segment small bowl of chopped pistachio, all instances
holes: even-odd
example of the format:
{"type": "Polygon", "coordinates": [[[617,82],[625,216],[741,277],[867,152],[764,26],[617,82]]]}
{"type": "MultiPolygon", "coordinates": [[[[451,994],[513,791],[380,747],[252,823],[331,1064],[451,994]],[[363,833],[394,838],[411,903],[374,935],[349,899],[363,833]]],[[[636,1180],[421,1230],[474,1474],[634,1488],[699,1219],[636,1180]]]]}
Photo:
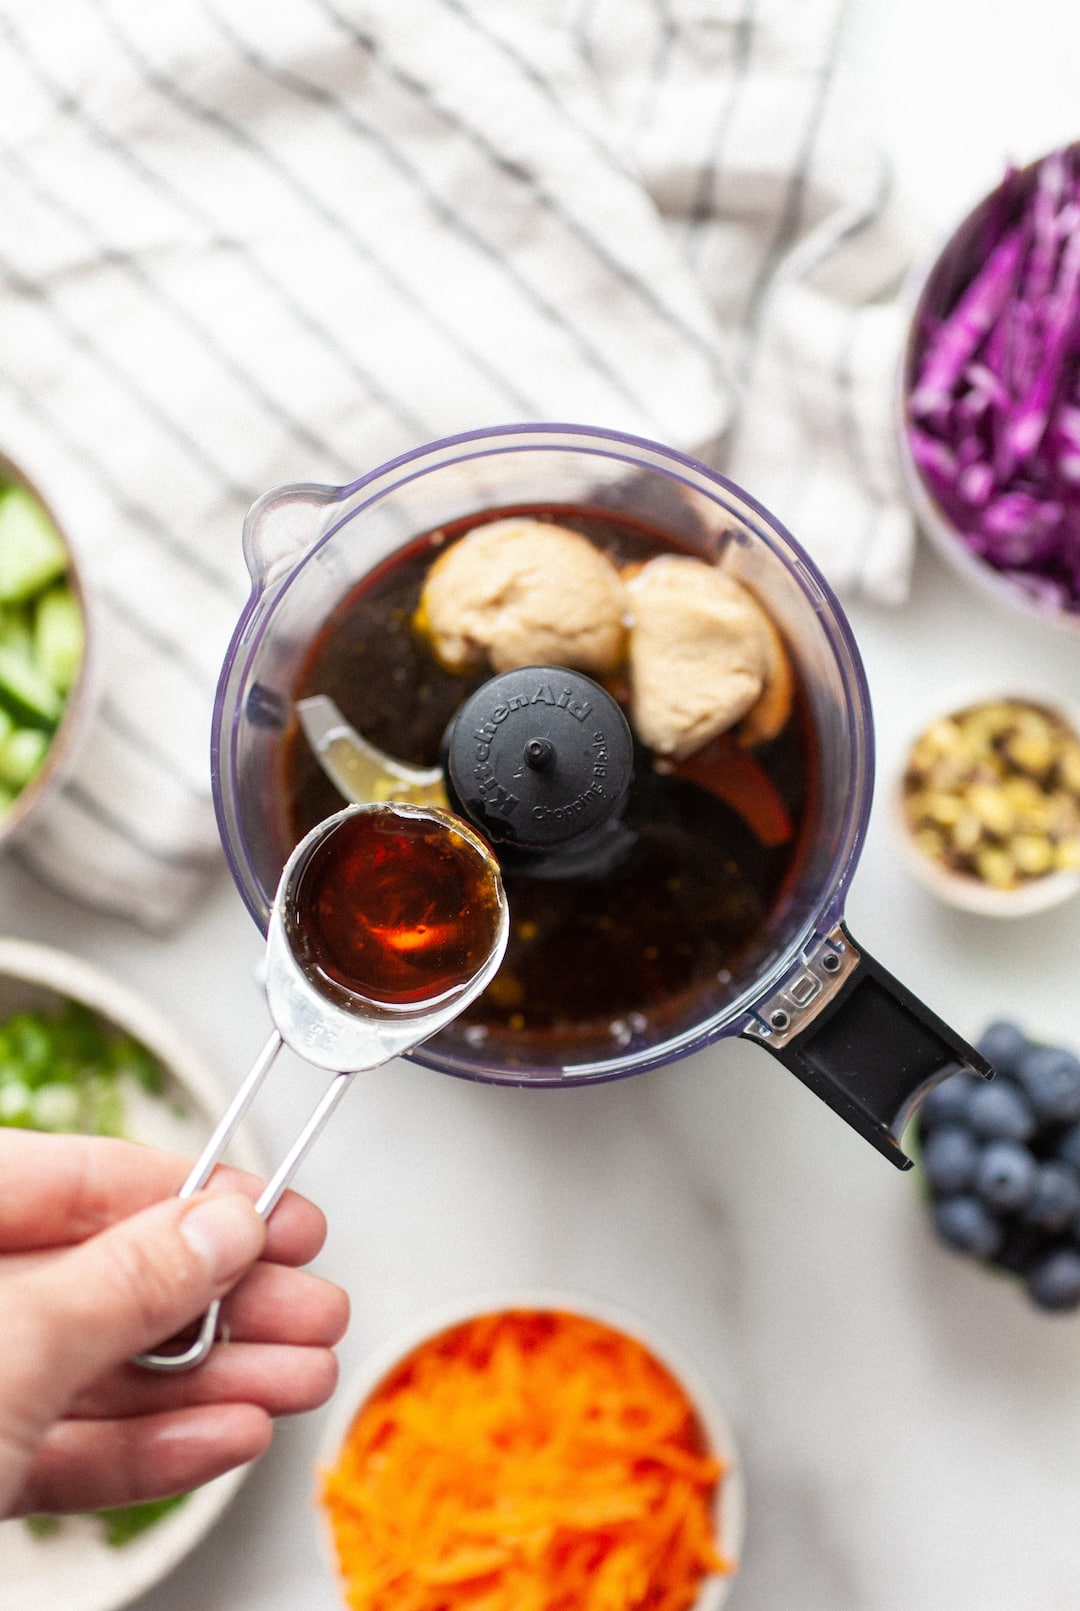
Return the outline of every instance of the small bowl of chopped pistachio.
{"type": "Polygon", "coordinates": [[[1013,691],[955,699],[922,725],[908,748],[893,801],[908,866],[925,886],[950,905],[982,915],[1017,917],[1045,910],[1080,893],[1080,726],[1057,699],[1013,691]]]}
{"type": "Polygon", "coordinates": [[[0,453],[0,844],[11,839],[26,823],[70,763],[85,727],[91,701],[91,665],[87,650],[87,595],[67,536],[43,495],[17,465],[0,453]]]}

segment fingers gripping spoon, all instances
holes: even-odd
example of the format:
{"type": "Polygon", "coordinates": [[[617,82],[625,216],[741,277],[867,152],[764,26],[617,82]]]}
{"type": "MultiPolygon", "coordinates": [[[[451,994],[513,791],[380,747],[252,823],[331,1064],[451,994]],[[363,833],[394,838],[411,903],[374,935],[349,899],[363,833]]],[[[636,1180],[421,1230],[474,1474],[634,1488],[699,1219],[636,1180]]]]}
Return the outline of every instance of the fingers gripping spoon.
{"type": "MultiPolygon", "coordinates": [[[[178,1195],[187,1198],[205,1186],[283,1046],[335,1076],[256,1202],[257,1212],[267,1218],[358,1072],[374,1069],[427,1039],[460,1013],[486,986],[501,963],[509,931],[509,918],[497,862],[486,842],[449,811],[404,802],[348,806],[319,825],[294,849],[281,876],[268,924],[265,991],[275,1029],[220,1121],[178,1195]]],[[[216,1335],[221,1302],[214,1300],[189,1347],[163,1347],[136,1357],[135,1363],[160,1373],[189,1370],[208,1356],[216,1335]]]]}

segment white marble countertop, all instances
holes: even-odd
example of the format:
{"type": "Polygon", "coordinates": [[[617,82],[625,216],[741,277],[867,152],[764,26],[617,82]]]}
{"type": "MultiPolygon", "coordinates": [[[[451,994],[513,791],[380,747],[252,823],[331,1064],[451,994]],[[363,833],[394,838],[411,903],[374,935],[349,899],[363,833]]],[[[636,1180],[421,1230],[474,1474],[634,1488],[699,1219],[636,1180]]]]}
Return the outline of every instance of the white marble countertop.
{"type": "MultiPolygon", "coordinates": [[[[697,1364],[729,1411],[742,1444],[749,1488],[749,1535],[733,1603],[741,1611],[989,1611],[1060,1611],[1076,1605],[1080,1566],[1080,1319],[1039,1315],[1012,1287],[972,1268],[934,1243],[914,1187],[758,1048],[729,1041],[670,1068],[623,1082],[563,1092],[473,1086],[403,1062],[360,1079],[297,1181],[326,1208],[332,1230],[320,1267],[351,1290],[355,1318],[341,1354],[344,1377],[375,1346],[444,1302],[506,1286],[556,1288],[604,1298],[646,1318],[697,1364]]],[[[922,551],[906,608],[850,610],[869,673],[878,729],[880,791],[847,912],[853,935],[965,1035],[1004,1009],[1054,1038],[1080,1045],[1080,999],[1073,987],[1080,946],[1080,903],[1011,924],[961,915],[936,906],[899,865],[885,810],[885,784],[899,757],[918,686],[997,679],[1043,693],[1072,693],[1080,642],[991,611],[922,551]]],[[[1080,14],[1062,0],[1032,0],[1019,11],[996,0],[854,0],[852,44],[875,133],[895,148],[913,190],[934,169],[932,224],[944,225],[1011,156],[1028,157],[1071,135],[1080,57],[1080,14]]],[[[63,902],[9,860],[0,865],[3,928],[81,953],[143,989],[234,1084],[262,1043],[269,1023],[254,974],[262,943],[224,875],[200,915],[175,937],[157,940],[63,902]]],[[[311,1467],[325,1413],[280,1426],[274,1445],[216,1531],[169,1579],[137,1603],[142,1611],[335,1611],[340,1602],[317,1547],[311,1467]]],[[[293,1135],[311,1092],[302,1066],[286,1064],[254,1124],[271,1153],[293,1135]]]]}

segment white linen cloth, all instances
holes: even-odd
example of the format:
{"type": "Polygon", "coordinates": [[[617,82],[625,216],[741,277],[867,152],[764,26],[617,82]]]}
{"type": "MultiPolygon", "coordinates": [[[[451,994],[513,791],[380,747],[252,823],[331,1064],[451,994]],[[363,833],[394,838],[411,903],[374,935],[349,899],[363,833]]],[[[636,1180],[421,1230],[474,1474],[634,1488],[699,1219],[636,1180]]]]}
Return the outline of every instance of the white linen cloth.
{"type": "Polygon", "coordinates": [[[172,0],[0,0],[0,446],[38,482],[72,536],[97,599],[102,700],[75,770],[17,852],[66,892],[160,928],[186,912],[221,859],[209,790],[208,738],[215,679],[246,590],[239,536],[246,507],[266,489],[294,480],[345,483],[390,456],[453,431],[524,420],[560,420],[628,430],[700,455],[734,476],[785,522],[839,588],[895,603],[905,595],[913,532],[894,481],[887,414],[900,321],[894,295],[907,256],[885,165],[843,115],[841,0],[172,0]]]}

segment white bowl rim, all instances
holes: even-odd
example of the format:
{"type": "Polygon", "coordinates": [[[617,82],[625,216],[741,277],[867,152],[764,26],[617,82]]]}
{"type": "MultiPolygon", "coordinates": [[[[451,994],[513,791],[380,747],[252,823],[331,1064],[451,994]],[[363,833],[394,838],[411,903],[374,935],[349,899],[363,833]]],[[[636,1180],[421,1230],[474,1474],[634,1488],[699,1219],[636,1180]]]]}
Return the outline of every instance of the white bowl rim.
{"type": "MultiPolygon", "coordinates": [[[[710,1447],[725,1463],[716,1509],[719,1545],[733,1564],[730,1573],[705,1576],[691,1611],[721,1611],[736,1580],[746,1544],[746,1481],[741,1455],[731,1422],[698,1368],[638,1313],[609,1300],[569,1289],[527,1287],[486,1290],[448,1301],[418,1315],[374,1346],[365,1359],[336,1391],[320,1438],[317,1466],[331,1466],[360,1407],[396,1364],[420,1345],[456,1325],[481,1316],[513,1310],[565,1311],[608,1325],[641,1343],[678,1380],[698,1414],[710,1447]]],[[[316,1503],[320,1547],[335,1586],[339,1582],[333,1544],[324,1509],[316,1503]]]]}

